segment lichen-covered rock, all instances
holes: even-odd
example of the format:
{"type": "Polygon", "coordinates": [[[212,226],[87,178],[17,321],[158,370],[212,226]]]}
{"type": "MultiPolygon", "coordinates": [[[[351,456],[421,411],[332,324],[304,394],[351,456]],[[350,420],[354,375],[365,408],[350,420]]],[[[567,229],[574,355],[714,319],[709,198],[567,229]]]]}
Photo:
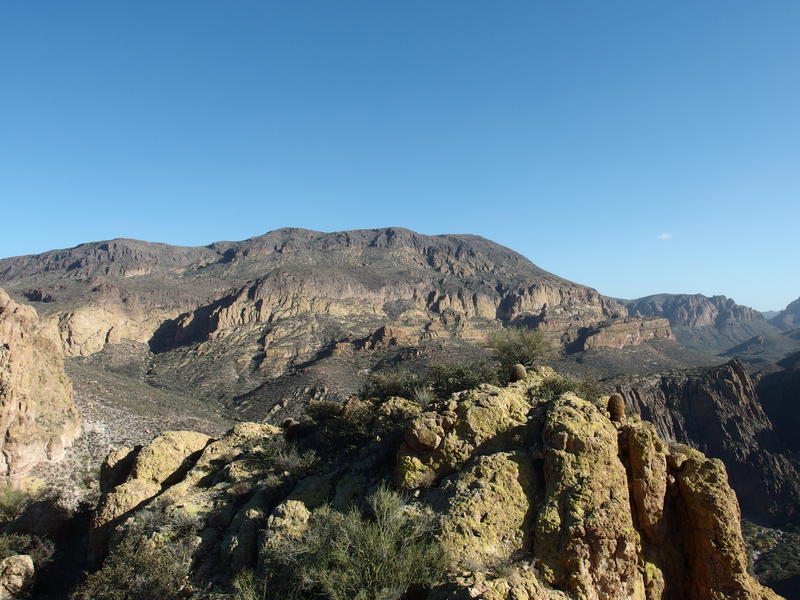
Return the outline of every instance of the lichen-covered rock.
{"type": "Polygon", "coordinates": [[[638,567],[638,538],[631,513],[626,471],[618,456],[616,428],[594,405],[574,396],[565,395],[548,405],[542,432],[543,444],[543,471],[546,488],[544,502],[537,516],[534,540],[534,553],[543,578],[548,584],[567,591],[579,598],[611,600],[644,598],[644,582],[638,567]]]}
{"type": "Polygon", "coordinates": [[[113,451],[105,462],[108,466],[107,472],[112,471],[114,476],[120,480],[123,476],[121,472],[113,472],[113,466],[118,465],[121,460],[131,464],[130,471],[123,482],[110,489],[101,498],[92,519],[92,526],[90,539],[89,560],[91,564],[97,564],[105,554],[110,531],[115,525],[132,511],[157,495],[174,479],[182,477],[188,469],[191,462],[208,443],[210,439],[206,434],[186,431],[173,431],[163,433],[136,453],[130,461],[131,452],[125,448],[122,452],[113,451]]]}
{"type": "Polygon", "coordinates": [[[27,597],[27,594],[33,583],[35,570],[32,558],[27,555],[13,555],[0,561],[0,600],[16,600],[27,597]]]}
{"type": "Polygon", "coordinates": [[[431,485],[442,476],[454,471],[469,460],[477,449],[489,445],[501,445],[525,427],[530,409],[536,402],[534,395],[536,389],[547,378],[554,376],[553,370],[546,367],[538,367],[528,374],[527,378],[503,388],[487,385],[465,392],[454,394],[441,411],[428,411],[419,416],[408,429],[404,445],[399,452],[396,475],[399,485],[408,489],[431,485]]]}
{"type": "Polygon", "coordinates": [[[442,480],[438,488],[443,499],[435,505],[442,515],[440,537],[443,545],[457,564],[471,569],[485,570],[506,562],[507,558],[527,549],[532,521],[531,509],[535,485],[532,470],[532,460],[530,454],[519,451],[515,453],[504,452],[478,457],[464,469],[442,480]]]}
{"type": "Polygon", "coordinates": [[[708,459],[699,452],[683,446],[679,451],[669,456],[670,471],[674,473],[686,521],[681,523],[682,545],[686,556],[690,558],[691,572],[690,597],[695,599],[734,600],[756,598],[775,598],[774,594],[757,583],[747,572],[747,560],[742,534],[739,524],[740,518],[739,507],[734,493],[729,486],[723,463],[717,459],[708,459]]]}
{"type": "Polygon", "coordinates": [[[65,450],[80,433],[78,413],[73,401],[71,384],[67,378],[55,333],[40,322],[36,311],[31,307],[13,302],[4,290],[0,289],[0,476],[18,477],[24,475],[38,463],[44,460],[60,460],[65,450]]]}

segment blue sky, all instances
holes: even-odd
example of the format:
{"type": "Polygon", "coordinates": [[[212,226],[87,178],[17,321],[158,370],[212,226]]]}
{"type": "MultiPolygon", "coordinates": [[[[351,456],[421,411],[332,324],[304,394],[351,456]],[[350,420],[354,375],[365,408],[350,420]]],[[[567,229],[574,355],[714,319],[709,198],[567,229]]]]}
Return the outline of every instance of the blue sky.
{"type": "Polygon", "coordinates": [[[287,225],[327,231],[400,225],[425,233],[475,233],[512,247],[544,268],[613,296],[634,297],[661,292],[724,294],[762,310],[779,308],[800,295],[800,35],[800,3],[795,1],[541,2],[319,0],[282,2],[250,1],[33,2],[8,0],[0,6],[0,256],[32,253],[94,240],[127,237],[189,245],[254,236],[287,225]]]}

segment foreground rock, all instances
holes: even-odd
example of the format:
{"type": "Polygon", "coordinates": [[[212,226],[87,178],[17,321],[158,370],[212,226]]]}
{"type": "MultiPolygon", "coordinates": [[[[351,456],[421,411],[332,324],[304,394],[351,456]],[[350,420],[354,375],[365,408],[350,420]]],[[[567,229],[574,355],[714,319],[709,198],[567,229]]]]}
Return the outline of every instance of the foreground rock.
{"type": "MultiPolygon", "coordinates": [[[[414,499],[415,510],[432,510],[439,520],[438,536],[449,555],[451,567],[445,581],[419,598],[484,598],[489,600],[586,599],[754,600],[778,598],[746,573],[747,560],[739,524],[739,508],[722,463],[686,446],[665,444],[651,424],[634,417],[611,421],[604,398],[596,405],[569,393],[554,398],[546,392],[554,371],[539,367],[505,388],[485,385],[434,403],[424,413],[408,401],[396,397],[385,403],[352,401],[343,407],[328,406],[315,410],[317,425],[296,423],[289,431],[301,448],[312,439],[325,439],[329,454],[315,466],[296,470],[299,454],[287,463],[282,431],[266,425],[240,424],[217,442],[185,444],[164,466],[142,469],[126,450],[114,453],[107,462],[99,516],[132,487],[148,489],[120,507],[124,517],[111,523],[106,539],[110,544],[141,521],[152,522],[156,510],[184,523],[188,514],[199,523],[192,572],[196,588],[223,591],[234,574],[245,568],[268,569],[269,550],[302,533],[314,509],[328,502],[338,511],[361,501],[381,481],[390,477],[414,499]],[[338,446],[342,435],[361,436],[356,446],[338,446]],[[336,413],[341,419],[330,424],[323,415],[336,413]]],[[[157,446],[179,447],[187,433],[158,438],[136,456],[155,455],[157,446]]]]}
{"type": "Polygon", "coordinates": [[[72,387],[65,373],[57,336],[54,331],[41,323],[35,309],[15,302],[0,288],[0,450],[0,476],[15,477],[24,475],[39,462],[45,460],[57,460],[63,457],[65,448],[79,435],[79,420],[72,396],[72,387]]]}

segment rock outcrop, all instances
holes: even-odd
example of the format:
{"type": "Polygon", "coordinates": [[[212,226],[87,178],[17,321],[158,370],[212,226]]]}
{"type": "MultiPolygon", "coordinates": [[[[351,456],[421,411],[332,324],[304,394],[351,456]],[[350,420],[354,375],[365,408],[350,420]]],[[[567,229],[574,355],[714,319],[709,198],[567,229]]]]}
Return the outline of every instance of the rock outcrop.
{"type": "Polygon", "coordinates": [[[65,449],[80,433],[79,418],[73,401],[71,384],[66,376],[57,338],[53,330],[39,320],[36,310],[29,306],[16,303],[0,288],[0,451],[0,477],[16,477],[24,475],[39,462],[46,460],[57,460],[63,457],[65,449]]]}
{"type": "Polygon", "coordinates": [[[638,345],[646,341],[655,340],[674,339],[668,320],[663,318],[641,318],[629,317],[598,324],[584,330],[579,337],[582,351],[597,348],[622,348],[638,345]]]}
{"type": "Polygon", "coordinates": [[[710,457],[721,459],[726,465],[732,486],[736,490],[746,515],[760,521],[779,523],[795,517],[800,501],[800,472],[789,454],[775,449],[781,447],[775,438],[773,425],[763,408],[756,393],[754,384],[741,362],[735,360],[719,367],[678,371],[621,381],[616,386],[617,392],[623,396],[629,411],[653,423],[658,433],[663,439],[687,444],[700,450],[710,457]]]}
{"type": "Polygon", "coordinates": [[[367,492],[388,476],[387,463],[394,462],[394,479],[413,501],[408,510],[433,511],[439,521],[436,535],[448,554],[451,567],[445,581],[431,590],[416,590],[418,598],[484,598],[490,600],[631,600],[772,600],[779,598],[750,577],[739,522],[739,508],[722,463],[684,445],[669,445],[658,436],[653,425],[631,416],[612,421],[606,411],[607,397],[595,405],[568,392],[554,399],[544,392],[555,372],[541,367],[530,370],[525,378],[504,387],[485,385],[434,403],[424,411],[407,409],[408,401],[393,397],[384,404],[355,401],[337,409],[332,406],[314,412],[321,421],[295,424],[293,435],[299,447],[321,438],[329,455],[309,471],[299,473],[272,453],[286,433],[265,425],[243,424],[193,453],[179,452],[165,468],[137,470],[138,457],[157,454],[165,439],[157,439],[130,461],[130,451],[115,452],[107,462],[102,507],[137,480],[158,486],[158,495],[141,500],[112,526],[120,534],[138,520],[153,521],[153,510],[174,516],[189,514],[201,522],[192,577],[205,588],[222,585],[231,574],[247,567],[269,572],[269,550],[303,534],[313,510],[329,501],[335,511],[363,502],[367,492]],[[355,448],[333,444],[328,436],[361,431],[362,444],[355,448]],[[344,419],[326,427],[325,414],[344,419]],[[173,469],[182,455],[186,457],[179,476],[173,469]]]}

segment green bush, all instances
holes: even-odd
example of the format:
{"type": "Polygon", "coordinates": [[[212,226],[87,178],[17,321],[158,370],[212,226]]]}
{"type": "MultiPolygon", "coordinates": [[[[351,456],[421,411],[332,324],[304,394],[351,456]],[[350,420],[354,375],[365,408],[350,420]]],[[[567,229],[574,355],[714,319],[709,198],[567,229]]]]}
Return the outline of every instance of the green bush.
{"type": "Polygon", "coordinates": [[[325,507],[313,512],[306,531],[298,538],[288,539],[271,550],[267,556],[269,571],[265,589],[267,598],[298,598],[321,597],[330,600],[400,600],[411,587],[430,587],[442,579],[447,563],[445,552],[433,537],[433,517],[413,513],[398,494],[383,486],[368,499],[370,514],[365,517],[356,507],[342,514],[325,507]]]}
{"type": "Polygon", "coordinates": [[[31,501],[31,496],[28,492],[2,484],[0,487],[0,523],[6,523],[14,520],[19,517],[31,501]]]}
{"type": "Polygon", "coordinates": [[[385,399],[394,395],[419,402],[424,408],[438,398],[445,398],[456,392],[474,388],[484,383],[498,384],[502,382],[497,366],[489,362],[466,362],[436,363],[429,366],[426,373],[422,375],[399,369],[386,370],[371,374],[361,391],[361,398],[376,398],[385,399]]]}
{"type": "Polygon", "coordinates": [[[572,392],[582,399],[593,402],[599,397],[599,387],[596,381],[589,379],[576,380],[565,376],[557,376],[545,380],[539,388],[537,393],[542,398],[551,401],[559,397],[564,393],[568,392],[572,392]]]}
{"type": "Polygon", "coordinates": [[[432,388],[438,397],[446,397],[456,392],[475,388],[484,383],[497,384],[501,382],[496,365],[485,362],[476,362],[472,363],[442,363],[431,365],[427,377],[432,388]]]}
{"type": "Polygon", "coordinates": [[[542,330],[522,328],[504,328],[491,335],[488,340],[488,345],[493,351],[494,355],[507,377],[515,364],[530,366],[541,362],[551,357],[555,352],[554,345],[542,330]]]}

